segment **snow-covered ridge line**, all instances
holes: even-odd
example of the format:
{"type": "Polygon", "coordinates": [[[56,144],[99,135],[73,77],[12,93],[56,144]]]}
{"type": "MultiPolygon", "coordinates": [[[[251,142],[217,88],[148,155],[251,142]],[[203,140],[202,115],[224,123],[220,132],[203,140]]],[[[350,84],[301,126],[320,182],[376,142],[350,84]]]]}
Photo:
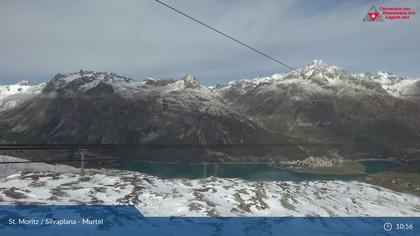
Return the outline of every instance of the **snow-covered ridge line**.
{"type": "Polygon", "coordinates": [[[243,94],[250,90],[262,86],[266,87],[265,90],[277,89],[277,86],[299,86],[310,92],[321,92],[330,91],[325,87],[334,88],[339,91],[346,90],[376,90],[381,89],[392,96],[399,97],[420,97],[420,80],[403,78],[381,69],[377,74],[366,73],[352,74],[339,67],[329,65],[321,60],[314,60],[313,62],[303,67],[291,72],[264,77],[259,77],[254,79],[234,80],[225,85],[217,86],[204,86],[200,84],[197,78],[192,75],[188,75],[178,80],[171,79],[167,80],[161,80],[149,78],[144,80],[136,80],[113,73],[104,72],[82,71],[65,74],[58,74],[50,81],[33,86],[30,85],[28,81],[22,81],[15,85],[0,85],[0,111],[14,107],[20,104],[30,98],[42,92],[53,91],[64,89],[74,91],[85,92],[101,86],[107,86],[117,92],[125,96],[153,91],[164,92],[171,92],[185,90],[194,90],[201,93],[208,94],[213,93],[221,95],[226,91],[233,88],[239,93],[243,94]]]}
{"type": "Polygon", "coordinates": [[[231,81],[227,85],[216,87],[216,91],[221,94],[230,89],[234,89],[237,93],[242,94],[257,88],[265,87],[265,91],[277,89],[278,86],[298,86],[310,92],[329,92],[328,88],[335,88],[339,91],[344,90],[374,90],[382,89],[390,95],[397,97],[419,96],[420,92],[420,79],[408,78],[400,77],[392,73],[385,70],[379,70],[376,74],[370,73],[350,73],[340,67],[330,65],[321,60],[315,60],[307,65],[289,73],[277,74],[273,74],[272,76],[260,77],[253,79],[247,79],[231,81]]]}
{"type": "Polygon", "coordinates": [[[33,97],[42,93],[46,95],[54,97],[57,92],[61,91],[65,94],[70,95],[78,95],[78,93],[84,93],[95,90],[109,94],[114,92],[127,97],[141,94],[145,95],[153,93],[158,94],[162,94],[175,92],[183,90],[189,90],[195,93],[210,97],[214,96],[213,92],[208,87],[200,85],[198,80],[194,75],[189,74],[178,80],[171,79],[167,80],[157,80],[150,78],[140,81],[121,76],[114,73],[86,71],[82,71],[66,74],[58,74],[52,79],[47,82],[37,85],[31,86],[28,81],[22,81],[15,85],[4,85],[0,86],[0,111],[6,110],[15,107],[33,97]]]}
{"type": "Polygon", "coordinates": [[[43,92],[56,91],[61,89],[65,89],[74,91],[85,92],[100,86],[108,86],[116,92],[123,94],[133,92],[139,92],[145,90],[152,90],[157,88],[169,90],[169,91],[193,88],[204,88],[194,76],[189,74],[178,80],[171,79],[167,80],[158,80],[151,78],[144,80],[136,80],[113,73],[86,71],[82,70],[78,72],[67,74],[57,74],[52,80],[48,81],[43,92]]]}

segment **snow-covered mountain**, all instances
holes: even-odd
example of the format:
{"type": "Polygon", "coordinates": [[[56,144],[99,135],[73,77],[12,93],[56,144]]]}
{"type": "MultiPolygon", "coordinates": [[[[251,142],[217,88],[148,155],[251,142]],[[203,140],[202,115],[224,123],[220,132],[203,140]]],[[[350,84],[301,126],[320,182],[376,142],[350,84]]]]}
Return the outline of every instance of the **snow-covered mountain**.
{"type": "MultiPolygon", "coordinates": [[[[253,182],[239,179],[210,177],[206,179],[195,180],[187,179],[162,179],[142,173],[111,170],[87,170],[82,181],[78,172],[72,168],[67,170],[62,166],[44,164],[40,166],[33,166],[33,170],[24,167],[25,172],[19,172],[4,178],[0,179],[0,204],[108,204],[135,205],[145,216],[360,216],[420,216],[420,197],[408,194],[396,192],[369,184],[356,181],[277,181],[253,182]]],[[[4,160],[15,160],[15,158],[4,156],[0,156],[4,160]]]]}
{"type": "Polygon", "coordinates": [[[420,95],[416,89],[420,86],[420,80],[403,78],[385,70],[379,70],[376,74],[366,73],[353,74],[348,72],[342,68],[330,65],[321,60],[314,60],[309,64],[292,72],[281,74],[277,74],[267,77],[261,77],[250,80],[235,80],[226,85],[220,85],[216,88],[216,92],[222,95],[232,90],[240,94],[246,93],[250,90],[258,89],[262,92],[259,86],[268,92],[270,90],[276,90],[280,86],[294,86],[299,87],[307,92],[314,93],[327,93],[334,92],[338,94],[351,91],[356,95],[359,93],[367,92],[386,93],[395,97],[404,98],[412,98],[420,95]]]}
{"type": "Polygon", "coordinates": [[[65,89],[76,90],[80,92],[85,92],[99,86],[108,85],[115,91],[124,96],[128,96],[142,92],[146,92],[154,88],[160,87],[160,90],[165,90],[169,92],[189,88],[198,88],[206,93],[216,92],[218,94],[223,94],[230,90],[236,90],[239,94],[243,94],[250,90],[260,86],[267,90],[272,89],[276,89],[276,85],[293,85],[300,86],[310,92],[328,92],[328,89],[334,89],[338,92],[348,89],[354,92],[359,92],[362,90],[372,90],[376,92],[385,92],[396,97],[405,98],[418,98],[420,95],[420,80],[403,78],[385,70],[380,70],[376,74],[366,73],[352,74],[337,66],[332,66],[321,60],[315,60],[309,64],[291,73],[280,74],[248,80],[234,80],[227,85],[212,86],[208,87],[202,86],[196,78],[192,75],[188,75],[181,80],[160,80],[151,78],[141,81],[131,79],[113,73],[86,71],[82,70],[78,72],[66,74],[57,74],[51,81],[32,86],[28,81],[24,80],[14,85],[0,85],[0,111],[11,108],[20,104],[28,98],[39,94],[45,87],[46,91],[50,91],[65,89]]]}
{"type": "Polygon", "coordinates": [[[420,79],[408,79],[400,77],[392,73],[385,70],[381,70],[375,75],[369,75],[363,74],[360,76],[368,76],[373,80],[381,85],[383,89],[384,89],[390,94],[396,97],[408,99],[420,99],[420,79]]]}
{"type": "MultiPolygon", "coordinates": [[[[2,112],[0,124],[0,139],[28,143],[97,143],[108,144],[185,143],[189,144],[236,143],[255,143],[259,137],[271,138],[273,134],[258,125],[236,110],[227,105],[224,100],[210,89],[201,85],[194,75],[188,75],[178,80],[159,80],[149,79],[141,81],[131,79],[111,73],[81,71],[74,73],[57,75],[51,80],[47,82],[40,93],[29,101],[2,112]]],[[[283,141],[287,142],[287,138],[283,137],[283,141]]],[[[276,136],[281,139],[281,135],[276,136]]]]}
{"type": "Polygon", "coordinates": [[[175,91],[188,90],[193,92],[197,90],[210,98],[213,96],[208,88],[204,86],[201,86],[197,78],[190,74],[178,80],[171,79],[167,80],[158,80],[150,78],[141,81],[132,79],[112,73],[102,72],[84,71],[82,70],[78,72],[66,74],[58,74],[51,80],[47,83],[43,91],[45,93],[64,93],[69,96],[70,96],[80,93],[92,93],[100,91],[101,89],[105,92],[110,92],[115,93],[125,97],[142,96],[148,95],[155,92],[170,93],[175,91]],[[106,87],[108,90],[105,91],[106,87]]]}
{"type": "Polygon", "coordinates": [[[12,108],[18,105],[40,93],[46,83],[43,83],[33,86],[32,87],[28,81],[23,80],[18,83],[14,85],[0,85],[0,111],[12,108]]]}
{"type": "Polygon", "coordinates": [[[374,150],[352,150],[353,153],[372,152],[388,150],[386,155],[401,155],[401,153],[392,153],[392,150],[400,150],[416,144],[420,139],[420,104],[418,100],[420,80],[413,80],[402,78],[385,71],[381,71],[376,74],[352,74],[339,67],[329,65],[322,61],[316,60],[308,65],[289,73],[281,74],[249,80],[241,80],[233,81],[224,86],[218,86],[213,90],[229,104],[260,123],[268,129],[286,134],[304,142],[346,143],[350,145],[360,143],[373,143],[378,145],[374,150]]]}
{"type": "Polygon", "coordinates": [[[351,73],[339,67],[330,65],[320,60],[315,61],[292,72],[247,80],[238,80],[214,87],[207,87],[200,84],[196,77],[189,75],[177,80],[173,79],[161,80],[149,78],[141,81],[132,79],[112,73],[82,71],[66,74],[58,74],[46,83],[31,87],[23,84],[20,93],[18,87],[11,89],[0,98],[0,104],[4,104],[0,122],[0,139],[21,142],[66,143],[207,143],[286,142],[345,143],[349,146],[361,143],[372,143],[377,144],[376,148],[365,150],[347,146],[347,153],[375,153],[375,155],[405,155],[405,150],[413,148],[420,139],[420,80],[402,78],[384,70],[377,73],[351,73]],[[31,94],[32,100],[24,99],[31,94]]]}

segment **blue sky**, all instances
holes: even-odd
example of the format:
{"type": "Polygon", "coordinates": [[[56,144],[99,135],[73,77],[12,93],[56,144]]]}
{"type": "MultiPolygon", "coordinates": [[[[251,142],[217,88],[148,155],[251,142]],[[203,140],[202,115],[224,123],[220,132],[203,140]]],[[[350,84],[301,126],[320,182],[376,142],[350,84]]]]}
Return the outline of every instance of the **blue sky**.
{"type": "MultiPolygon", "coordinates": [[[[81,70],[110,71],[136,79],[152,78],[179,78],[188,73],[194,73],[204,85],[223,83],[237,79],[246,79],[288,71],[279,65],[220,36],[150,0],[74,0],[70,1],[44,0],[35,1],[25,0],[2,0],[0,4],[0,84],[8,84],[27,79],[34,84],[50,79],[58,72],[66,73],[81,70]]],[[[373,4],[391,7],[411,7],[420,15],[420,1],[412,0],[373,1],[323,0],[316,1],[308,0],[238,0],[234,1],[216,0],[162,0],[180,9],[294,67],[300,67],[315,59],[321,59],[331,64],[340,66],[352,72],[375,72],[383,68],[402,76],[420,77],[420,19],[418,15],[406,22],[399,21],[376,23],[367,23],[360,21],[373,4]]]]}

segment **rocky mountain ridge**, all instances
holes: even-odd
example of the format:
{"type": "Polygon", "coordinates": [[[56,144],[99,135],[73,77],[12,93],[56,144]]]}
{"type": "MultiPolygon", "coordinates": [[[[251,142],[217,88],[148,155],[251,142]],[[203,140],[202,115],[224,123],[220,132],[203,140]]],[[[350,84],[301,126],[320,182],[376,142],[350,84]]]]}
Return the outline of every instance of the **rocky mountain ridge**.
{"type": "Polygon", "coordinates": [[[402,78],[384,70],[374,74],[370,73],[354,74],[336,66],[332,66],[320,60],[315,60],[310,64],[292,72],[248,80],[237,80],[224,85],[209,87],[201,85],[196,77],[188,75],[180,79],[155,80],[150,78],[142,81],[132,79],[112,73],[84,71],[67,74],[58,74],[46,83],[33,87],[23,83],[5,93],[4,86],[0,88],[0,103],[18,96],[22,94],[31,95],[32,99],[17,99],[0,113],[2,119],[0,123],[1,139],[19,142],[66,143],[196,143],[200,144],[223,143],[294,143],[296,148],[298,143],[344,143],[346,147],[332,148],[309,148],[301,151],[310,155],[322,155],[333,152],[357,154],[361,157],[419,154],[417,146],[420,135],[420,106],[418,100],[420,92],[420,80],[402,78]],[[376,144],[370,147],[353,147],[360,144],[376,144]],[[23,88],[19,93],[19,86],[23,88]]]}

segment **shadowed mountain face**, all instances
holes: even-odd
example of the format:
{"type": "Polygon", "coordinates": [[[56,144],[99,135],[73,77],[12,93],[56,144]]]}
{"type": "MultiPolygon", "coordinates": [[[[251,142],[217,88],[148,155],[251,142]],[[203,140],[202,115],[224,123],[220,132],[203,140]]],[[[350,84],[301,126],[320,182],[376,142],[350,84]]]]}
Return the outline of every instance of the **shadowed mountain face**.
{"type": "MultiPolygon", "coordinates": [[[[338,147],[315,146],[310,148],[291,145],[292,152],[282,153],[290,159],[314,155],[326,155],[337,153],[354,158],[361,157],[396,156],[418,154],[420,127],[419,81],[405,79],[384,71],[373,74],[352,74],[344,70],[321,61],[315,61],[301,69],[285,74],[277,74],[270,77],[233,81],[226,85],[209,88],[201,85],[194,76],[188,75],[179,80],[158,80],[150,79],[139,81],[113,74],[84,71],[68,74],[59,74],[44,85],[24,91],[36,91],[25,95],[25,99],[12,91],[3,92],[2,101],[8,99],[10,105],[0,113],[0,139],[9,142],[63,144],[80,143],[103,144],[230,144],[253,143],[343,143],[338,147]],[[12,96],[21,98],[13,101],[12,96]]],[[[257,150],[247,150],[247,155],[255,155],[257,150]]]]}
{"type": "Polygon", "coordinates": [[[228,143],[244,143],[255,142],[258,135],[270,135],[269,132],[256,125],[240,113],[229,108],[218,96],[199,84],[195,77],[189,75],[178,81],[136,81],[113,74],[103,73],[82,72],[66,75],[58,75],[46,84],[41,93],[31,100],[3,113],[1,122],[3,139],[10,139],[26,143],[79,143],[112,144],[165,143],[191,143],[195,144],[228,143]]]}

